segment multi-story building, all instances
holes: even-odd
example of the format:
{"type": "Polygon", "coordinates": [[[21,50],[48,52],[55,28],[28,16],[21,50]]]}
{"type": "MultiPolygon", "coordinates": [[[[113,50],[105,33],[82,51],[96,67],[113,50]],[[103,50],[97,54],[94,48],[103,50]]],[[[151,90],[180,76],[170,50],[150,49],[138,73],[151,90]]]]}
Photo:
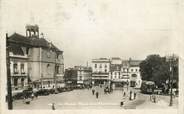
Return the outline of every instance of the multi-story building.
{"type": "Polygon", "coordinates": [[[77,70],[73,68],[69,68],[65,69],[64,79],[66,84],[67,85],[71,85],[69,86],[73,85],[71,86],[75,85],[73,86],[77,85],[77,70]]]}
{"type": "Polygon", "coordinates": [[[10,71],[12,88],[13,92],[16,90],[21,90],[25,89],[28,85],[28,64],[27,47],[25,46],[12,43],[9,43],[9,49],[10,65],[10,71]]]}
{"type": "Polygon", "coordinates": [[[92,71],[91,67],[81,66],[76,66],[73,68],[69,68],[65,70],[65,77],[66,81],[68,84],[77,85],[91,85],[92,71]]]}
{"type": "Polygon", "coordinates": [[[111,60],[111,64],[110,71],[109,75],[111,83],[113,86],[113,87],[117,86],[116,87],[120,86],[121,88],[125,83],[129,82],[129,75],[128,71],[129,67],[128,61],[124,61],[124,59],[122,62],[121,58],[112,58],[111,60]]]}
{"type": "Polygon", "coordinates": [[[139,65],[141,61],[139,60],[130,60],[132,59],[126,60],[122,60],[121,58],[116,57],[109,59],[103,59],[105,58],[100,59],[96,59],[92,60],[92,69],[93,71],[92,76],[92,80],[97,82],[101,82],[103,83],[105,79],[105,82],[109,82],[110,86],[111,84],[113,88],[120,86],[121,87],[126,84],[127,84],[132,87],[140,88],[142,82],[141,78],[139,65]],[[109,66],[105,68],[109,68],[105,71],[103,70],[105,69],[101,67],[105,65],[109,66]],[[107,75],[104,75],[105,74],[107,75]]]}
{"type": "Polygon", "coordinates": [[[73,67],[77,70],[77,84],[79,85],[81,84],[84,85],[82,84],[86,85],[90,85],[91,83],[92,74],[92,70],[91,67],[81,66],[77,66],[73,67]]]}
{"type": "Polygon", "coordinates": [[[131,87],[140,88],[142,83],[142,81],[140,73],[140,69],[139,65],[141,61],[139,60],[131,60],[130,58],[129,63],[129,70],[130,84],[131,87]]]}
{"type": "MultiPolygon", "coordinates": [[[[55,88],[55,86],[59,86],[63,83],[64,83],[63,77],[64,75],[64,66],[63,51],[60,50],[54,45],[50,42],[49,42],[44,38],[42,37],[41,39],[39,36],[39,29],[37,25],[33,26],[32,25],[28,25],[27,27],[26,25],[26,36],[25,36],[15,33],[8,38],[8,42],[15,44],[21,47],[22,51],[26,53],[25,54],[24,56],[26,56],[27,64],[25,65],[26,69],[27,76],[31,85],[35,88],[55,88]]],[[[21,58],[21,62],[23,60],[25,60],[25,58],[21,58]]]]}
{"type": "Polygon", "coordinates": [[[97,59],[93,59],[92,62],[92,84],[105,84],[109,82],[109,78],[110,66],[110,59],[104,58],[101,58],[97,59]]]}

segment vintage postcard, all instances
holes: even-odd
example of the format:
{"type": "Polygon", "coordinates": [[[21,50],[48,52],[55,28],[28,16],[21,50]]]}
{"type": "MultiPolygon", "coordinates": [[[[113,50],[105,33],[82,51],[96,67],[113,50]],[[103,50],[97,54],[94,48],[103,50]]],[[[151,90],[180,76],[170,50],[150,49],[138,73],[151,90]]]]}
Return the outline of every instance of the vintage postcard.
{"type": "Polygon", "coordinates": [[[183,2],[179,0],[83,0],[1,0],[0,4],[1,16],[1,68],[1,107],[0,112],[5,113],[85,113],[154,113],[168,113],[176,114],[184,113],[183,102],[184,100],[183,95],[184,80],[182,75],[183,61],[183,55],[182,51],[184,42],[183,37],[184,35],[182,31],[184,30],[182,25],[183,2]]]}

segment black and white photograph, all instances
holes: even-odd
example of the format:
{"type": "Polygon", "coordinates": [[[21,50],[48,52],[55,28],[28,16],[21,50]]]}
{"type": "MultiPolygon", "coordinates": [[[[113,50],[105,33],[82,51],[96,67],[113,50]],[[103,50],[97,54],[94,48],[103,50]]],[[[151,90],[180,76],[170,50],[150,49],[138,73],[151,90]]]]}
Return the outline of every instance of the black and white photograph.
{"type": "Polygon", "coordinates": [[[181,20],[184,19],[182,15],[184,4],[181,0],[85,0],[0,0],[1,20],[1,28],[1,62],[1,107],[0,111],[16,111],[16,113],[23,111],[34,111],[38,110],[51,112],[69,110],[104,110],[108,112],[108,110],[133,111],[135,112],[140,110],[148,112],[162,110],[172,114],[184,112],[182,107],[184,102],[183,93],[184,84],[181,70],[184,66],[181,62],[183,57],[184,31],[181,20]]]}

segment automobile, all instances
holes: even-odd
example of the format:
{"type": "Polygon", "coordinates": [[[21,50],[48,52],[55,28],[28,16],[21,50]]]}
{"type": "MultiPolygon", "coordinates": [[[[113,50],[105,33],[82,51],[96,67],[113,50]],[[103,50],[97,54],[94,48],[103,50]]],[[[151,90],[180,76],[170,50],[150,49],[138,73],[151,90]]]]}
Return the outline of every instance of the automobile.
{"type": "Polygon", "coordinates": [[[50,90],[45,89],[41,89],[37,91],[36,94],[40,96],[45,96],[50,94],[49,91],[50,90]]]}
{"type": "Polygon", "coordinates": [[[155,83],[152,81],[143,81],[141,87],[142,88],[140,88],[142,93],[150,94],[154,93],[155,87],[155,83]]]}
{"type": "Polygon", "coordinates": [[[79,89],[83,89],[85,87],[82,85],[77,85],[77,87],[75,88],[79,89]]]}
{"type": "Polygon", "coordinates": [[[19,92],[21,93],[17,93],[17,94],[13,96],[13,100],[19,100],[24,98],[24,96],[23,92],[19,92]]]}
{"type": "Polygon", "coordinates": [[[48,90],[50,94],[54,94],[55,93],[55,89],[52,89],[48,90]]]}
{"type": "Polygon", "coordinates": [[[26,97],[31,97],[31,96],[33,92],[33,90],[28,88],[28,89],[23,90],[23,92],[22,92],[25,98],[26,97]]]}

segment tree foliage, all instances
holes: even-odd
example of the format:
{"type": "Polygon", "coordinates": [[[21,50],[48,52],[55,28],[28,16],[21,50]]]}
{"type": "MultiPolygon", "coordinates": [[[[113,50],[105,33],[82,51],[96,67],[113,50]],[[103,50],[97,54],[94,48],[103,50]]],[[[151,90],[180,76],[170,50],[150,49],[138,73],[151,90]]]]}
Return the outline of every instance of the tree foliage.
{"type": "MultiPolygon", "coordinates": [[[[162,57],[159,55],[158,55],[154,54],[156,55],[151,55],[147,56],[147,58],[143,61],[140,63],[140,69],[141,75],[143,80],[154,81],[157,85],[161,85],[161,83],[165,83],[167,79],[168,81],[169,79],[171,74],[170,69],[170,65],[171,63],[166,60],[166,57],[162,57]]],[[[173,71],[174,77],[172,78],[178,80],[178,59],[177,59],[172,63],[173,67],[173,71]]]]}

